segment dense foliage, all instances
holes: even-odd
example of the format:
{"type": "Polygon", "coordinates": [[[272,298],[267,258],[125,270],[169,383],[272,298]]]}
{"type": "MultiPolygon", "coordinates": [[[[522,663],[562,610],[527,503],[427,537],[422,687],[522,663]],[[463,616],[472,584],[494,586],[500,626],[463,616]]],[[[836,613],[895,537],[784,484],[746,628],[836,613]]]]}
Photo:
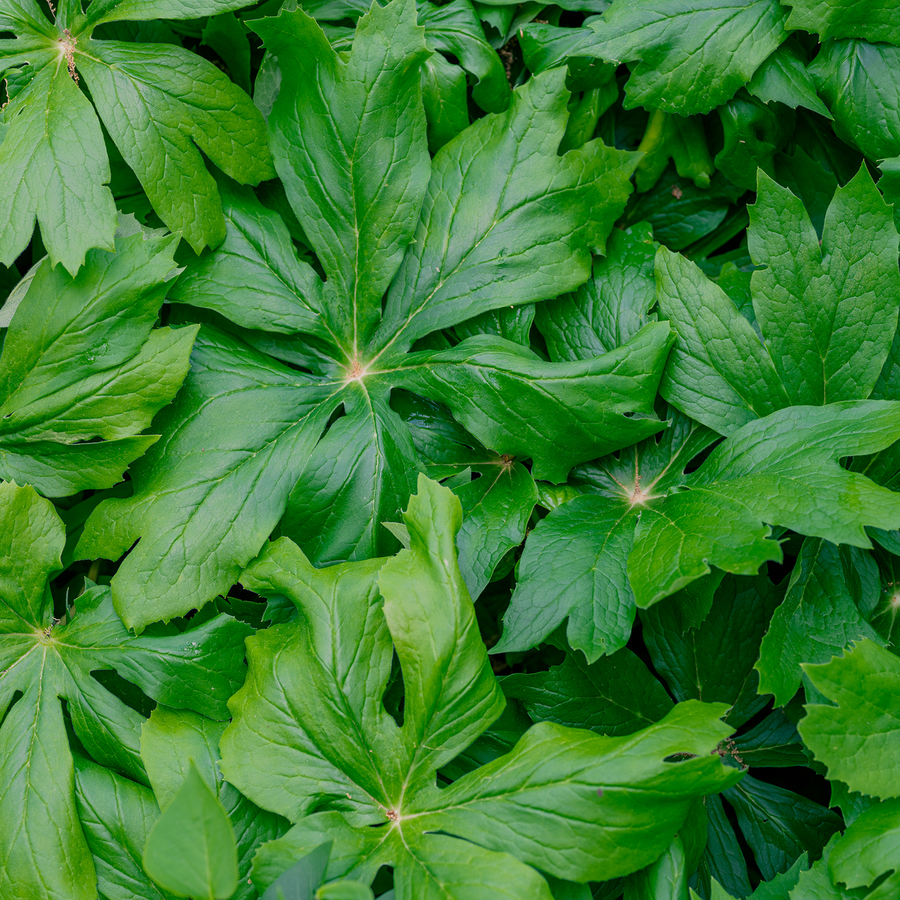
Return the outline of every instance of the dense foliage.
{"type": "Polygon", "coordinates": [[[889,900],[900,896],[900,215],[900,9],[892,0],[561,0],[555,5],[509,0],[0,0],[0,702],[0,900],[368,900],[728,900],[889,900]]]}

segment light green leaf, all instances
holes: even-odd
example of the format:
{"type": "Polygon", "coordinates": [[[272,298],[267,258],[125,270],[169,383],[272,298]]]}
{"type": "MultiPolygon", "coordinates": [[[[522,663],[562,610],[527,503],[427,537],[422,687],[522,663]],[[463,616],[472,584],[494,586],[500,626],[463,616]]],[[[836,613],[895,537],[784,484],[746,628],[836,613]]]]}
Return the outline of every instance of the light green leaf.
{"type": "Polygon", "coordinates": [[[227,814],[192,762],[184,782],[149,834],[143,858],[143,866],[153,880],[176,895],[213,900],[228,900],[236,891],[238,875],[235,839],[227,814]]]}
{"type": "Polygon", "coordinates": [[[900,39],[900,10],[889,0],[831,0],[827,3],[821,3],[814,0],[782,0],[784,6],[791,7],[786,26],[791,29],[802,29],[819,35],[823,43],[830,38],[861,38],[874,42],[884,41],[896,44],[900,39]]]}
{"type": "Polygon", "coordinates": [[[548,886],[529,865],[570,881],[609,878],[646,866],[663,850],[682,823],[693,797],[720,790],[740,777],[708,752],[728,730],[717,719],[722,707],[683,703],[658,724],[625,738],[604,737],[547,723],[533,726],[511,752],[438,790],[433,773],[476,739],[500,713],[504,703],[476,625],[472,605],[457,566],[454,542],[462,514],[457,498],[422,476],[405,518],[412,544],[393,558],[315,570],[289,541],[276,542],[243,576],[253,590],[285,594],[298,606],[299,622],[269,628],[249,641],[250,678],[233,702],[235,718],[222,740],[225,775],[249,797],[299,823],[286,836],[260,850],[253,875],[264,888],[296,859],[328,839],[335,842],[327,877],[369,880],[381,864],[393,865],[397,899],[505,896],[549,900],[548,886]],[[391,669],[392,643],[401,662],[405,695],[402,727],[387,713],[382,698],[391,669]],[[674,765],[663,760],[680,751],[696,755],[674,765]],[[648,799],[637,808],[630,800],[634,790],[642,790],[648,799]]]}
{"type": "Polygon", "coordinates": [[[142,727],[140,747],[149,780],[161,808],[164,812],[174,800],[193,765],[225,810],[235,834],[239,884],[233,896],[234,900],[249,900],[257,895],[247,881],[253,856],[261,844],[279,836],[286,830],[287,824],[282,818],[260,809],[240,794],[234,787],[223,780],[218,768],[218,742],[226,726],[189,711],[157,707],[142,727]]]}
{"type": "Polygon", "coordinates": [[[881,881],[876,888],[866,894],[867,900],[888,900],[900,891],[900,868],[897,863],[900,858],[900,800],[891,800],[876,804],[861,814],[848,828],[832,849],[828,862],[828,871],[834,883],[844,884],[850,889],[868,887],[888,873],[889,877],[881,881]]]}
{"type": "Polygon", "coordinates": [[[156,44],[136,44],[111,41],[85,40],[75,59],[90,88],[97,110],[116,147],[137,176],[159,217],[172,231],[179,231],[197,253],[206,245],[217,246],[225,236],[220,201],[214,180],[204,167],[200,150],[230,177],[253,184],[272,176],[271,160],[264,140],[262,118],[250,98],[209,62],[177,46],[156,44]]]}
{"type": "Polygon", "coordinates": [[[250,0],[92,0],[87,13],[87,20],[93,26],[106,22],[127,20],[182,19],[194,19],[229,11],[251,5],[250,0]]]}
{"type": "Polygon", "coordinates": [[[670,845],[652,865],[628,877],[624,884],[624,900],[687,900],[688,882],[689,875],[684,844],[680,837],[676,837],[670,845]]]}
{"type": "Polygon", "coordinates": [[[105,688],[93,673],[112,670],[155,700],[220,716],[227,714],[225,702],[242,678],[243,639],[250,629],[224,615],[213,617],[192,629],[156,637],[133,637],[113,612],[108,587],[94,587],[79,596],[63,622],[53,618],[53,601],[48,585],[49,576],[58,568],[65,537],[63,526],[49,502],[38,497],[33,489],[0,482],[0,659],[0,705],[5,716],[0,727],[0,781],[6,786],[0,801],[0,894],[11,897],[25,890],[27,896],[49,900],[59,897],[95,900],[98,886],[90,848],[97,847],[101,878],[117,880],[107,869],[119,855],[107,847],[101,831],[112,823],[99,823],[89,810],[84,824],[80,821],[74,768],[61,703],[65,699],[76,738],[97,763],[125,773],[141,783],[147,778],[137,750],[142,716],[105,688]]]}
{"type": "Polygon", "coordinates": [[[883,799],[900,797],[900,717],[895,700],[900,690],[900,659],[871,641],[862,640],[843,656],[824,664],[802,666],[805,672],[817,690],[838,705],[808,704],[807,715],[798,726],[802,739],[818,760],[827,766],[829,778],[845,782],[851,789],[883,799]]]}
{"type": "Polygon", "coordinates": [[[703,0],[699,2],[647,0],[616,0],[602,17],[586,26],[595,32],[595,39],[582,49],[615,63],[638,61],[625,88],[628,108],[642,106],[685,115],[709,111],[734,95],[737,89],[749,81],[758,67],[787,36],[784,23],[785,15],[777,0],[703,0]]]}
{"type": "Polygon", "coordinates": [[[102,897],[118,900],[138,896],[143,900],[169,900],[171,895],[154,884],[144,872],[141,861],[148,835],[160,812],[151,789],[93,763],[81,756],[74,755],[78,812],[96,868],[98,889],[102,897]]]}
{"type": "Polygon", "coordinates": [[[151,330],[173,272],[175,239],[123,228],[116,240],[116,252],[89,251],[86,264],[74,278],[46,258],[29,274],[30,281],[7,330],[0,359],[0,476],[29,482],[48,496],[63,496],[88,488],[106,488],[120,481],[127,466],[157,440],[156,436],[141,436],[157,412],[173,398],[186,374],[196,328],[151,330]]]}
{"type": "Polygon", "coordinates": [[[882,639],[867,622],[862,611],[874,606],[872,592],[878,584],[872,558],[855,547],[838,547],[821,539],[805,539],[791,575],[784,601],[772,616],[768,631],[762,641],[759,659],[755,666],[760,675],[759,692],[774,694],[776,707],[787,704],[801,686],[802,663],[819,663],[829,660],[855,640],[867,638],[883,644],[882,639]]]}

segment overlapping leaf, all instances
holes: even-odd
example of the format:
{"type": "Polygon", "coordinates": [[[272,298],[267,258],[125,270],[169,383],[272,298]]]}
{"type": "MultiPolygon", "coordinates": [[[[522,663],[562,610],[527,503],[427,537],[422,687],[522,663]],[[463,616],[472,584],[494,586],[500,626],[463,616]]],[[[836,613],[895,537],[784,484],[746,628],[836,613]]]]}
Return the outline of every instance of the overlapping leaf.
{"type": "Polygon", "coordinates": [[[100,121],[141,184],[162,221],[185,237],[195,250],[220,243],[225,234],[221,206],[214,182],[203,162],[201,151],[234,179],[254,184],[273,175],[263,120],[248,96],[207,60],[172,44],[146,44],[97,39],[92,32],[101,23],[132,19],[187,18],[245,6],[246,2],[167,0],[92,3],[85,15],[77,3],[61,2],[52,24],[35,0],[5,0],[0,5],[0,29],[16,36],[0,40],[0,76],[18,70],[25,80],[0,115],[7,132],[0,148],[0,261],[9,266],[30,241],[36,219],[53,264],[60,262],[74,275],[91,247],[112,250],[117,215],[109,185],[111,172],[100,121]],[[80,88],[80,76],[84,77],[91,99],[80,88]]]}
{"type": "Polygon", "coordinates": [[[154,699],[176,707],[196,709],[220,718],[227,715],[226,701],[242,679],[243,639],[250,629],[227,616],[218,615],[189,630],[157,636],[135,637],[127,631],[114,612],[108,588],[94,586],[78,597],[61,622],[55,617],[47,578],[59,567],[65,537],[63,527],[51,505],[32,490],[0,482],[0,650],[1,654],[0,697],[4,717],[0,731],[0,814],[0,895],[95,900],[98,890],[91,849],[103,825],[90,815],[83,825],[76,800],[75,766],[66,731],[69,724],[82,747],[100,764],[142,783],[148,779],[138,749],[143,717],[102,685],[95,672],[114,672],[154,699]]]}
{"type": "Polygon", "coordinates": [[[569,880],[605,879],[641,868],[659,854],[683,821],[693,797],[725,788],[740,777],[708,752],[728,731],[717,719],[724,707],[693,702],[679,705],[660,722],[629,737],[605,737],[548,723],[533,726],[510,753],[438,790],[434,771],[457,756],[499,716],[504,702],[477,630],[474,612],[456,563],[455,538],[462,512],[450,491],[422,478],[405,518],[411,546],[393,558],[314,569],[295,545],[283,539],[270,546],[242,577],[256,591],[286,595],[297,605],[299,621],[262,631],[249,642],[250,677],[233,702],[235,719],[221,740],[226,777],[254,801],[299,823],[282,839],[261,849],[254,876],[264,885],[324,839],[335,841],[328,877],[346,875],[369,881],[381,864],[393,865],[398,899],[487,896],[502,892],[524,898],[549,898],[546,883],[530,866],[569,880]],[[388,714],[381,700],[391,668],[392,641],[402,667],[405,696],[402,726],[388,714]],[[664,762],[675,752],[698,755],[678,763],[664,762]],[[645,799],[634,805],[635,791],[645,799]]]}
{"type": "Polygon", "coordinates": [[[277,170],[327,278],[296,257],[286,225],[245,191],[224,188],[229,234],[221,249],[188,268],[173,293],[173,301],[210,311],[243,341],[212,327],[202,328],[185,388],[159,421],[164,438],[133,472],[135,497],[102,503],[87,525],[79,553],[116,558],[140,538],[112,581],[117,607],[131,626],[183,613],[229,587],[286,511],[282,532],[297,537],[317,562],[371,556],[397,544],[380,522],[395,520],[421,466],[408,429],[390,406],[391,390],[403,386],[446,404],[477,440],[496,453],[531,458],[540,477],[563,480],[570,466],[659,430],[651,405],[670,341],[668,325],[652,322],[623,347],[589,360],[549,364],[518,344],[499,337],[471,336],[450,350],[409,352],[417,338],[498,308],[526,304],[581,284],[625,202],[634,157],[596,143],[557,155],[567,119],[562,70],[534,78],[516,92],[508,112],[482,118],[441,150],[432,162],[428,159],[418,66],[428,55],[411,4],[397,0],[361,18],[349,61],[337,55],[314,20],[298,10],[254,25],[282,66],[282,87],[269,119],[277,170]],[[139,607],[131,601],[139,584],[145,600],[139,607]]]}
{"type": "Polygon", "coordinates": [[[177,273],[172,260],[176,239],[144,232],[132,221],[124,221],[115,241],[115,252],[90,250],[86,264],[74,278],[45,258],[24,279],[6,302],[14,310],[0,357],[0,477],[31,484],[48,497],[66,496],[87,488],[106,488],[120,481],[126,468],[159,438],[144,434],[155,414],[173,398],[186,375],[196,327],[152,329],[165,294],[177,273]]]}

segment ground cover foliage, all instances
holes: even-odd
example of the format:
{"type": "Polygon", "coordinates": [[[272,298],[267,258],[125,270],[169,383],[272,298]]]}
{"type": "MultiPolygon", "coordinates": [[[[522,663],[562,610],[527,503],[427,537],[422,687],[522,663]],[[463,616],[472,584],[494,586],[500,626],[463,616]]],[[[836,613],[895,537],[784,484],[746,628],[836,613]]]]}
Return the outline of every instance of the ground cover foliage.
{"type": "Polygon", "coordinates": [[[590,900],[803,900],[900,897],[900,212],[900,15],[894,2],[563,0],[559,2],[368,0],[0,0],[0,900],[280,900],[590,900]]]}

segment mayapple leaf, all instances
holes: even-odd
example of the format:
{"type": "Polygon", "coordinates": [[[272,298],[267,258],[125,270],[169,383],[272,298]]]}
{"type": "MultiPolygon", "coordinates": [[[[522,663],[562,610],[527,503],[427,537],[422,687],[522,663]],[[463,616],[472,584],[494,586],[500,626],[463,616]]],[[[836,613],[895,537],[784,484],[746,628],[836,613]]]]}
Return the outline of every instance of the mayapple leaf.
{"type": "Polygon", "coordinates": [[[780,545],[770,538],[770,526],[780,525],[810,536],[862,548],[871,547],[864,528],[899,520],[900,502],[894,493],[838,465],[840,457],[869,455],[894,443],[900,435],[900,403],[889,401],[855,401],[816,407],[789,407],[748,423],[715,448],[692,474],[684,472],[694,457],[712,444],[715,435],[680,414],[673,415],[672,426],[659,442],[652,438],[627,450],[575,470],[576,483],[582,495],[556,508],[529,534],[519,567],[519,580],[504,619],[504,634],[491,652],[523,651],[539,644],[566,618],[569,644],[593,661],[626,645],[636,608],[647,608],[708,574],[712,566],[733,574],[754,575],[765,561],[782,559],[780,545]]]}
{"type": "Polygon", "coordinates": [[[34,3],[0,9],[0,25],[16,37],[0,41],[0,74],[25,73],[24,83],[0,114],[6,133],[0,151],[0,262],[9,266],[30,241],[36,219],[53,265],[60,261],[73,276],[93,246],[112,251],[117,212],[109,184],[112,175],[101,124],[140,183],[162,221],[185,238],[196,251],[222,242],[225,227],[215,182],[206,168],[201,152],[231,177],[252,185],[274,175],[262,117],[248,96],[209,61],[174,44],[127,42],[96,38],[92,32],[101,23],[131,19],[184,18],[220,12],[248,4],[218,0],[152,0],[148,2],[92,2],[87,15],[67,1],[51,7],[52,24],[34,3]],[[90,100],[80,85],[83,76],[90,100]]]}
{"type": "Polygon", "coordinates": [[[228,900],[236,891],[238,875],[235,837],[227,814],[191,761],[183,783],[150,832],[143,856],[143,866],[152,879],[165,889],[179,896],[210,900],[228,900]]]}
{"type": "Polygon", "coordinates": [[[725,707],[691,702],[677,706],[658,723],[627,737],[607,737],[546,722],[533,726],[510,752],[438,790],[435,771],[469,746],[500,714],[505,703],[479,634],[471,602],[456,561],[455,536],[461,521],[461,505],[451,492],[420,475],[419,488],[404,516],[411,546],[392,558],[315,569],[296,546],[283,538],[271,545],[243,575],[244,584],[261,593],[286,595],[297,607],[298,620],[262,631],[249,641],[250,678],[232,702],[235,719],[222,738],[224,775],[252,800],[298,823],[283,838],[260,849],[253,876],[263,887],[323,840],[335,842],[327,877],[369,880],[381,864],[393,865],[397,899],[494,896],[502,883],[518,897],[548,900],[548,886],[530,865],[557,877],[578,881],[608,879],[646,866],[667,846],[696,796],[724,789],[742,776],[709,752],[729,730],[718,719],[725,707]],[[405,696],[402,726],[391,717],[383,703],[394,649],[401,663],[405,696]],[[646,800],[637,807],[629,799],[640,790],[646,800]],[[676,752],[688,755],[680,763],[666,762],[676,752]]]}
{"type": "MultiPolygon", "coordinates": [[[[174,321],[204,320],[184,389],[156,422],[164,437],[132,472],[134,496],[102,502],[88,522],[77,553],[114,559],[133,547],[112,580],[114,602],[131,628],[185,613],[227,590],[277,525],[319,564],[389,553],[398,546],[383,522],[396,520],[422,466],[407,426],[392,408],[392,395],[405,385],[452,407],[459,420],[497,457],[529,458],[549,479],[564,480],[568,467],[661,429],[651,407],[672,337],[666,324],[651,323],[624,345],[583,363],[548,363],[506,338],[474,333],[445,354],[410,349],[417,338],[496,310],[523,306],[578,286],[590,274],[591,252],[601,249],[627,199],[636,156],[595,142],[559,155],[568,115],[562,69],[536,76],[515,91],[508,110],[481,118],[429,159],[421,103],[420,65],[428,55],[412,2],[396,0],[383,7],[376,3],[357,25],[349,57],[336,53],[317,22],[298,9],[253,22],[285,73],[269,119],[277,168],[328,279],[297,257],[287,226],[248,192],[222,184],[228,234],[221,249],[190,264],[172,292],[174,321]]],[[[498,562],[490,558],[472,585],[475,590],[498,562]]]]}
{"type": "Polygon", "coordinates": [[[660,249],[657,259],[660,314],[669,320],[678,335],[661,389],[668,402],[709,427],[726,435],[748,422],[790,405],[818,404],[869,398],[890,351],[900,303],[900,276],[896,264],[898,238],[891,213],[864,167],[847,185],[838,189],[828,208],[821,245],[801,200],[760,171],[757,201],[750,209],[749,249],[757,266],[750,283],[753,309],[764,343],[721,286],[709,280],[685,257],[660,249]]]}
{"type": "Polygon", "coordinates": [[[111,671],[141,689],[148,697],[174,707],[189,708],[222,718],[228,714],[225,703],[243,677],[243,640],[250,629],[228,616],[219,614],[192,628],[163,635],[134,637],[114,613],[108,587],[94,586],[77,597],[62,621],[55,619],[48,578],[61,568],[60,557],[65,539],[63,525],[50,503],[30,488],[3,481],[0,485],[0,584],[3,613],[0,617],[0,703],[4,716],[0,730],[0,781],[6,786],[0,801],[0,895],[96,900],[97,872],[91,853],[96,845],[101,860],[109,859],[96,817],[76,799],[76,772],[63,713],[65,699],[71,727],[81,747],[100,766],[144,784],[148,778],[138,751],[142,716],[103,686],[93,673],[111,671]],[[89,818],[81,821],[80,807],[89,818]]]}
{"type": "Polygon", "coordinates": [[[882,799],[900,797],[900,718],[895,701],[900,685],[900,658],[869,640],[863,639],[842,656],[823,664],[802,666],[815,688],[837,705],[807,704],[807,714],[798,727],[804,742],[818,760],[827,766],[829,778],[845,782],[852,789],[882,799]]]}
{"type": "Polygon", "coordinates": [[[125,221],[116,239],[115,252],[91,250],[84,266],[74,277],[45,257],[28,276],[27,288],[12,317],[0,357],[0,476],[31,484],[48,497],[64,496],[85,489],[107,488],[120,481],[126,468],[159,438],[142,434],[158,411],[173,399],[187,373],[196,327],[152,329],[165,294],[176,272],[172,256],[176,242],[173,237],[147,233],[125,221]]]}
{"type": "Polygon", "coordinates": [[[757,68],[786,38],[785,13],[776,0],[715,0],[664,2],[657,0],[616,0],[605,13],[587,26],[596,34],[592,41],[581,46],[584,55],[592,54],[612,62],[636,62],[625,89],[628,107],[644,106],[684,115],[709,111],[731,98],[738,89],[749,81],[757,68]]]}

